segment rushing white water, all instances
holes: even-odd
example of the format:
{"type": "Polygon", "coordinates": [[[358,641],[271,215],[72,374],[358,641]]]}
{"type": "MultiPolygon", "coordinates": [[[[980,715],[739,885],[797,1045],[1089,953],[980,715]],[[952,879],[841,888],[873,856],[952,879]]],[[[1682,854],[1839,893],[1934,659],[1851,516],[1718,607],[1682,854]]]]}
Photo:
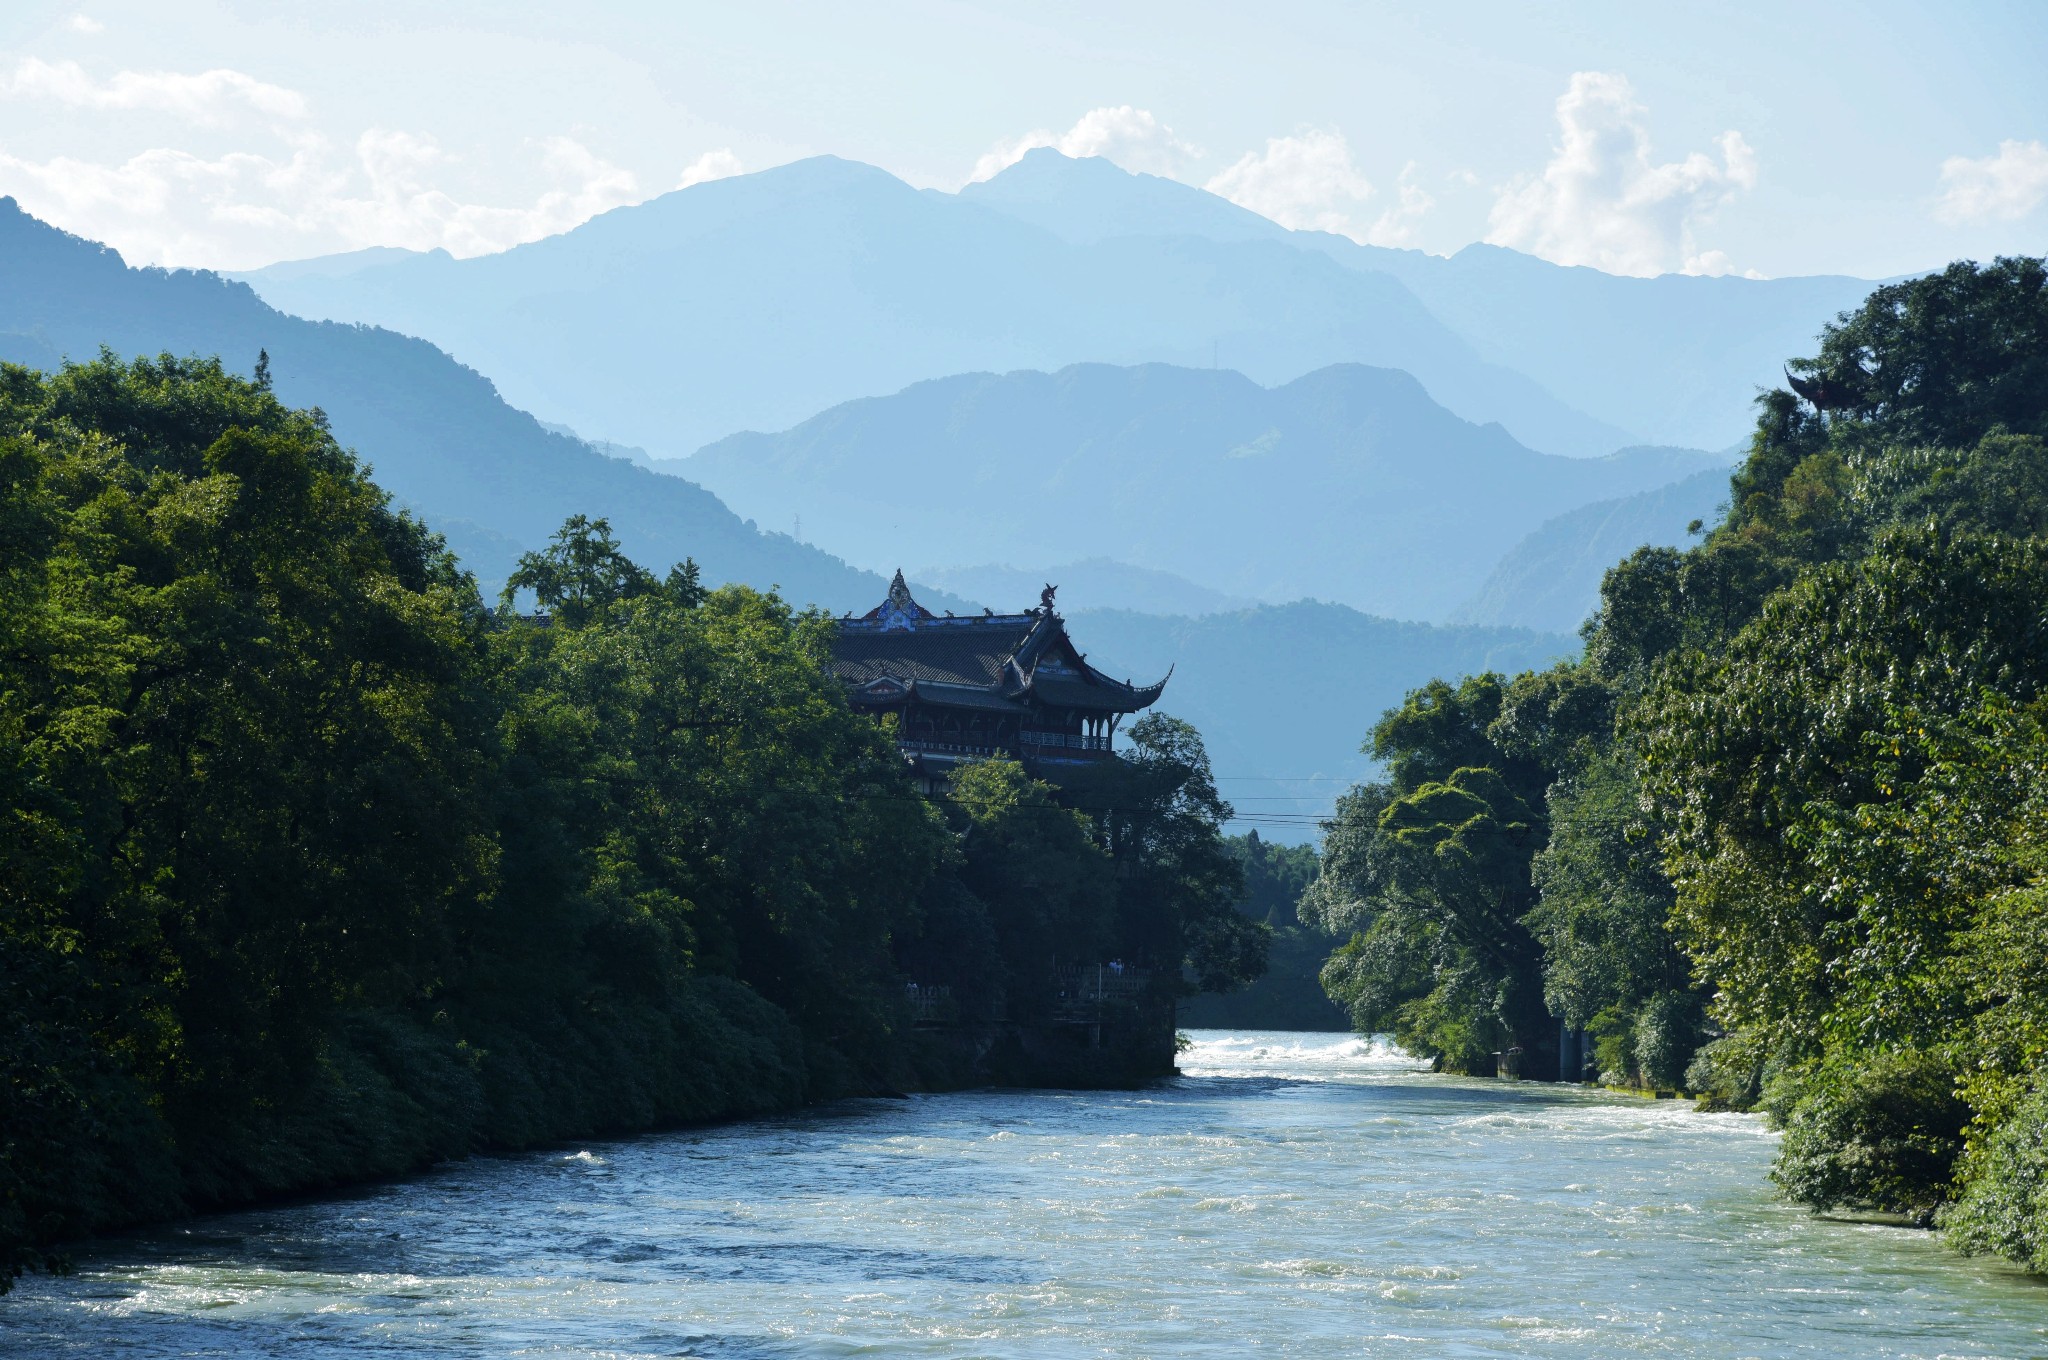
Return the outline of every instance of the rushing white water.
{"type": "Polygon", "coordinates": [[[58,1356],[1240,1356],[1662,1356],[2021,1357],[2048,1354],[2048,1290],[2004,1268],[1949,1257],[1926,1233],[1814,1218],[1770,1199],[1765,1178],[1775,1142],[1755,1119],[1559,1088],[1431,1077],[1389,1046],[1348,1036],[1197,1032],[1181,1079],[1136,1093],[986,1092],[857,1103],[795,1118],[469,1163],[344,1198],[199,1220],[93,1249],[69,1278],[31,1277],[0,1303],[0,1353],[58,1356]]]}

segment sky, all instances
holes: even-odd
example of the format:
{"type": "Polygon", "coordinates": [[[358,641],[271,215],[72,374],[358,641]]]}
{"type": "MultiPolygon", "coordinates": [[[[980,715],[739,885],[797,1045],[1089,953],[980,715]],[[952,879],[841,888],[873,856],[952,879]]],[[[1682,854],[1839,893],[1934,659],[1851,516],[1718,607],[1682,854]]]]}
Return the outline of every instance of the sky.
{"type": "Polygon", "coordinates": [[[0,189],[40,218],[118,247],[131,263],[235,269],[382,244],[476,256],[565,230],[597,213],[707,179],[827,153],[875,164],[918,186],[952,191],[1043,144],[1200,185],[1284,223],[1445,254],[1480,240],[1617,273],[1849,274],[1877,279],[2000,253],[2048,252],[2048,3],[1492,3],[1067,3],[733,4],[375,0],[297,4],[273,0],[9,0],[0,16],[0,189]]]}

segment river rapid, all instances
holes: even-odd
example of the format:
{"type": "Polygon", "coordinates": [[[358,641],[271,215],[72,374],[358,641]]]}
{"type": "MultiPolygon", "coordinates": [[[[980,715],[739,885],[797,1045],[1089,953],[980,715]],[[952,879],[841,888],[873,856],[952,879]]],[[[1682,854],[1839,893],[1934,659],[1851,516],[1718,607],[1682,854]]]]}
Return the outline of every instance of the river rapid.
{"type": "Polygon", "coordinates": [[[1950,1257],[1928,1233],[1815,1218],[1770,1199],[1766,1177],[1776,1141],[1755,1118],[1554,1087],[1433,1077],[1390,1048],[1348,1036],[1197,1031],[1181,1078],[1138,1093],[983,1092],[852,1103],[797,1117],[466,1163],[343,1197],[213,1217],[95,1246],[69,1278],[29,1277],[0,1302],[0,1354],[37,1356],[778,1357],[816,1356],[2017,1357],[2048,1355],[2048,1289],[2002,1267],[1950,1257]]]}

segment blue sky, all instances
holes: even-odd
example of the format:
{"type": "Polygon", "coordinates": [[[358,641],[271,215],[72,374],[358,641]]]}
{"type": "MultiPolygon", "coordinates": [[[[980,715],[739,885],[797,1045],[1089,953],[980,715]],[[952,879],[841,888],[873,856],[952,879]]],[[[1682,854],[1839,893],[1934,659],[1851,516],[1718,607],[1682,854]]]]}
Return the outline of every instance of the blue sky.
{"type": "Polygon", "coordinates": [[[508,0],[48,4],[15,0],[0,18],[0,189],[61,226],[117,244],[132,261],[234,267],[378,244],[481,254],[698,179],[826,152],[871,162],[921,186],[952,189],[1036,143],[1206,185],[1284,222],[1445,253],[1480,239],[1616,271],[1899,274],[1964,256],[2048,251],[2048,4],[1208,4],[537,4],[508,0]]]}

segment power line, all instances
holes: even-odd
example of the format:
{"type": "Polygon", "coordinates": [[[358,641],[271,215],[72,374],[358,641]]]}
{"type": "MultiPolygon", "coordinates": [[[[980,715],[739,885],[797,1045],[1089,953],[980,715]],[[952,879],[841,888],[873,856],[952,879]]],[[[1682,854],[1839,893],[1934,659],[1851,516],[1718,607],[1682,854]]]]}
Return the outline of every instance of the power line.
{"type": "Polygon", "coordinates": [[[1329,782],[1349,784],[1360,782],[1359,777],[1338,775],[1292,776],[1267,776],[1211,775],[1215,781],[1252,782],[1329,782]]]}

